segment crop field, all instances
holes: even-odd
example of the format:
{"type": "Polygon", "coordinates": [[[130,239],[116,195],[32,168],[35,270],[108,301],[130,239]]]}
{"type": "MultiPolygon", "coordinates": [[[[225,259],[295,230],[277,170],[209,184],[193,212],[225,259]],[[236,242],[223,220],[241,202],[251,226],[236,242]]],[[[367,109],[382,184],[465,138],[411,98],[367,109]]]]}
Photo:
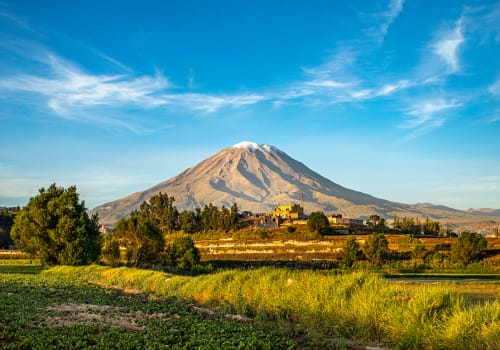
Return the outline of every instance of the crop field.
{"type": "Polygon", "coordinates": [[[469,283],[442,283],[424,284],[387,282],[377,275],[361,272],[339,275],[334,271],[305,271],[271,268],[247,270],[228,270],[194,277],[173,275],[157,271],[126,268],[94,267],[57,267],[31,274],[7,273],[0,274],[2,307],[0,343],[4,348],[170,348],[228,349],[237,348],[303,348],[360,349],[367,345],[388,347],[394,349],[500,349],[500,282],[469,283]]]}
{"type": "Polygon", "coordinates": [[[239,322],[228,320],[222,316],[210,315],[193,309],[173,298],[159,298],[136,291],[126,293],[120,290],[93,285],[71,274],[44,273],[40,267],[27,265],[17,266],[0,266],[0,348],[5,349],[195,349],[283,349],[294,347],[295,342],[284,337],[276,332],[239,322]]]}

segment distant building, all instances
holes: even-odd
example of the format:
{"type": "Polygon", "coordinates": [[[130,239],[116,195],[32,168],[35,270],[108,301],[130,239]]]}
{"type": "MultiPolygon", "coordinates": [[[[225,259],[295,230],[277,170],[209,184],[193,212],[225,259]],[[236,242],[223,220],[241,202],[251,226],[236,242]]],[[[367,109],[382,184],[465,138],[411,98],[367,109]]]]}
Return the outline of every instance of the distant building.
{"type": "Polygon", "coordinates": [[[342,214],[334,214],[327,217],[330,224],[336,225],[357,226],[363,226],[363,220],[357,219],[348,218],[344,218],[343,219],[342,214]]]}
{"type": "Polygon", "coordinates": [[[304,211],[303,207],[297,204],[290,204],[292,205],[280,206],[276,206],[272,214],[273,217],[278,217],[282,219],[293,219],[297,220],[298,219],[302,219],[304,216],[304,211]]]}

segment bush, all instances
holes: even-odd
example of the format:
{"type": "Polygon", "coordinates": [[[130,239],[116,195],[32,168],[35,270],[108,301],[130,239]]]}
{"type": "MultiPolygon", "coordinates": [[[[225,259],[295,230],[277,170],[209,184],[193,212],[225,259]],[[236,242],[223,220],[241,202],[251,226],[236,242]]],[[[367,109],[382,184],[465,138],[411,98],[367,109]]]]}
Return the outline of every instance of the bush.
{"type": "Polygon", "coordinates": [[[316,232],[321,233],[321,231],[329,227],[329,224],[328,219],[324,213],[319,211],[317,212],[313,212],[309,215],[308,219],[307,224],[308,227],[310,232],[316,232]]]}
{"type": "Polygon", "coordinates": [[[478,261],[482,258],[483,253],[487,247],[487,241],[484,237],[479,234],[472,232],[463,232],[457,240],[452,246],[451,253],[455,260],[465,265],[478,261]]]}
{"type": "Polygon", "coordinates": [[[188,236],[184,236],[175,239],[171,245],[167,247],[167,263],[172,266],[182,270],[190,270],[200,263],[200,255],[199,251],[195,246],[193,240],[188,236]]]}
{"type": "Polygon", "coordinates": [[[369,236],[367,241],[363,247],[363,251],[366,257],[373,265],[377,266],[381,266],[387,259],[389,255],[388,242],[384,234],[380,233],[380,234],[374,233],[369,236]]]}

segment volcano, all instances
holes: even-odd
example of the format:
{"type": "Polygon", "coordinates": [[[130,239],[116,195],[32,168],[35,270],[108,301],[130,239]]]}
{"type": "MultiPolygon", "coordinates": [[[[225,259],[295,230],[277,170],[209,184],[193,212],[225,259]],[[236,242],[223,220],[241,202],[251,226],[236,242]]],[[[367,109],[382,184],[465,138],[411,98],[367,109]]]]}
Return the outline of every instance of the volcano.
{"type": "Polygon", "coordinates": [[[209,204],[229,207],[235,202],[241,210],[257,213],[267,213],[272,211],[275,206],[303,202],[305,212],[322,211],[326,213],[342,213],[345,217],[358,218],[366,218],[374,213],[386,218],[397,216],[420,217],[426,216],[436,220],[452,221],[461,221],[485,217],[446,207],[429,204],[404,204],[382,199],[357,191],[346,188],[320,175],[274,146],[264,144],[260,145],[253,142],[243,142],[222,150],[216,154],[172,178],[147,189],[97,207],[92,211],[98,213],[101,222],[112,224],[122,217],[129,215],[132,210],[138,209],[142,202],[161,192],[174,197],[176,208],[189,210],[209,204]]]}

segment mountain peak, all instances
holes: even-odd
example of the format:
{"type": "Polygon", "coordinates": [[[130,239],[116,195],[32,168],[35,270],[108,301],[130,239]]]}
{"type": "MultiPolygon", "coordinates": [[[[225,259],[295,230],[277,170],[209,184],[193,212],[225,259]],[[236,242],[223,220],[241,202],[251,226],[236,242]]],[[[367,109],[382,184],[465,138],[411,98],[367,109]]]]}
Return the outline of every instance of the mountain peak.
{"type": "Polygon", "coordinates": [[[272,150],[276,151],[280,151],[275,147],[270,145],[264,144],[260,145],[254,142],[250,141],[244,141],[229,147],[232,148],[248,149],[252,151],[259,150],[259,149],[267,152],[271,152],[272,150]]]}
{"type": "Polygon", "coordinates": [[[255,150],[259,148],[260,147],[257,143],[249,141],[244,141],[231,146],[233,148],[246,148],[251,150],[255,150]]]}

